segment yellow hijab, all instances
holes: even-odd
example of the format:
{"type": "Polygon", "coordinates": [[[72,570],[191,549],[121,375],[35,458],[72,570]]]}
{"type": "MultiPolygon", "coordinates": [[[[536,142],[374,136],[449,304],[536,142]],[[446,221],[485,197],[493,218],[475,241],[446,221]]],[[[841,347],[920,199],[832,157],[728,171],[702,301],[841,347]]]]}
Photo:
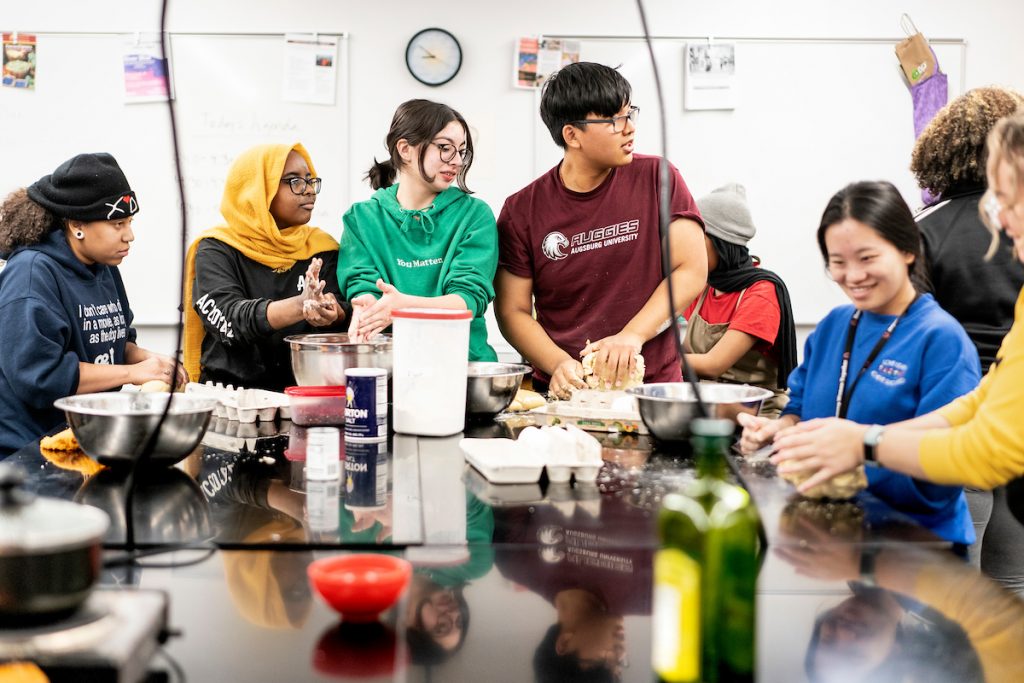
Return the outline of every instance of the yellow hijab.
{"type": "Polygon", "coordinates": [[[288,155],[292,150],[301,155],[306,162],[312,175],[317,174],[306,149],[299,142],[293,145],[279,144],[258,145],[244,152],[234,163],[229,171],[221,204],[221,212],[226,222],[201,234],[191,245],[186,256],[183,304],[184,318],[184,365],[192,381],[199,380],[201,348],[205,330],[192,302],[192,290],[195,277],[195,255],[198,244],[205,239],[216,239],[236,249],[248,258],[277,271],[287,271],[298,261],[307,259],[318,253],[339,248],[338,242],[329,234],[318,228],[307,225],[279,229],[268,207],[281,187],[280,182],[288,155]]]}

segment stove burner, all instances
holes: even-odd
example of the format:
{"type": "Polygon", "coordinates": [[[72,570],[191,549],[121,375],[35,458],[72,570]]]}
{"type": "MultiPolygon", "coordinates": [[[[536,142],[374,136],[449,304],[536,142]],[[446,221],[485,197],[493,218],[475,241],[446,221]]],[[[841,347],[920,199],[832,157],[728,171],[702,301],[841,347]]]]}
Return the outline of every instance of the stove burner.
{"type": "Polygon", "coordinates": [[[53,680],[84,680],[137,681],[142,679],[157,648],[160,635],[166,628],[168,597],[163,591],[127,589],[95,589],[81,609],[62,621],[19,629],[0,629],[0,660],[31,659],[53,680]]]}
{"type": "Polygon", "coordinates": [[[22,628],[9,629],[0,631],[0,658],[13,659],[34,657],[41,653],[61,653],[90,648],[100,642],[115,626],[116,620],[109,610],[101,604],[88,604],[67,618],[56,622],[22,628]]]}

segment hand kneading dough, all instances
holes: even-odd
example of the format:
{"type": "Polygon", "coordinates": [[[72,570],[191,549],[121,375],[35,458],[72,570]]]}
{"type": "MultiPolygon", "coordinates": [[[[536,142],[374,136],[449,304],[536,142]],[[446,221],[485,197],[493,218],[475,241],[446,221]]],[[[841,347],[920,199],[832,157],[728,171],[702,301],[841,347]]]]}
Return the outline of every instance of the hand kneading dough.
{"type": "MultiPolygon", "coordinates": [[[[840,474],[802,494],[808,498],[825,498],[837,500],[844,500],[852,498],[860,491],[866,488],[868,484],[863,464],[853,471],[840,474]]],[[[780,474],[782,478],[796,486],[807,480],[814,473],[801,472],[780,474]]]]}
{"type": "MultiPolygon", "coordinates": [[[[591,389],[612,389],[612,387],[601,386],[601,381],[594,373],[594,366],[596,357],[596,353],[591,352],[585,355],[581,361],[584,372],[584,380],[591,389]]],[[[633,370],[627,378],[623,386],[613,388],[617,390],[623,390],[642,385],[645,372],[645,362],[642,354],[636,353],[634,356],[635,364],[633,370]]]]}
{"type": "Polygon", "coordinates": [[[142,392],[148,393],[155,392],[169,392],[171,387],[167,382],[160,380],[150,380],[141,385],[140,390],[142,392]]]}

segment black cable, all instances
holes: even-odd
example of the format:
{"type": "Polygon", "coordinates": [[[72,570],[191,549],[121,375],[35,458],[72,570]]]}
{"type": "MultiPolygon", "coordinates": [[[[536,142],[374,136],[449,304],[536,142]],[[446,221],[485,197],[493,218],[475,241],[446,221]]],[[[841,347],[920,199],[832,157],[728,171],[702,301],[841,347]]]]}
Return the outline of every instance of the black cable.
{"type": "Polygon", "coordinates": [[[670,221],[670,177],[667,156],[667,118],[659,70],[642,0],[636,0],[645,42],[647,46],[652,67],[660,116],[661,154],[659,162],[659,188],[658,199],[662,270],[666,278],[669,302],[669,324],[682,366],[683,377],[693,390],[699,417],[705,418],[709,417],[707,406],[702,399],[698,380],[691,366],[686,360],[675,309],[672,276],[671,248],[669,231],[670,221]]]}
{"type": "MultiPolygon", "coordinates": [[[[136,489],[136,472],[150,460],[163,425],[173,406],[175,394],[174,390],[180,367],[179,352],[182,346],[183,332],[183,306],[179,306],[171,390],[168,394],[168,399],[154,429],[133,455],[133,464],[128,473],[126,480],[125,513],[126,527],[126,549],[131,552],[135,550],[135,531],[132,511],[136,489]]],[[[165,69],[166,91],[176,179],[180,204],[180,238],[179,281],[184,288],[184,260],[187,244],[186,220],[187,216],[174,102],[170,92],[170,66],[167,56],[167,43],[169,39],[166,28],[167,12],[169,0],[162,0],[160,20],[160,53],[165,69]]]]}
{"type": "Polygon", "coordinates": [[[163,658],[173,672],[179,683],[185,683],[187,679],[183,668],[178,661],[169,654],[163,646],[157,649],[156,654],[163,658]]]}

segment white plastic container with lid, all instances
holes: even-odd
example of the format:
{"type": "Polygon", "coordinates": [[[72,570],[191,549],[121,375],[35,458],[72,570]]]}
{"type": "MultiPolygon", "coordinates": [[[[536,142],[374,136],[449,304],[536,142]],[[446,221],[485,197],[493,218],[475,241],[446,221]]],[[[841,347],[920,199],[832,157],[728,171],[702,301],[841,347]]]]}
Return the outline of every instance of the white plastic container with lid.
{"type": "Polygon", "coordinates": [[[428,436],[447,436],[461,432],[464,427],[470,324],[474,315],[468,310],[410,308],[393,311],[393,428],[398,433],[428,436]]]}

